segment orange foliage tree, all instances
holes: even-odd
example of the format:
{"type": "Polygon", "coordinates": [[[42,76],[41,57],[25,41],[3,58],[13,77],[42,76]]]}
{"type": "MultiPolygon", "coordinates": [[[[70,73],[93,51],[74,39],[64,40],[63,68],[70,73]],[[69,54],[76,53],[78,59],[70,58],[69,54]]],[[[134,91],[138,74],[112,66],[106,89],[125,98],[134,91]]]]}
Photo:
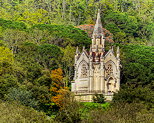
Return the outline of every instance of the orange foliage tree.
{"type": "Polygon", "coordinates": [[[63,72],[61,68],[57,68],[59,69],[52,70],[51,73],[52,85],[50,89],[50,90],[52,94],[52,96],[51,101],[55,104],[60,108],[64,107],[63,106],[63,101],[66,96],[69,92],[68,88],[66,87],[64,87],[63,78],[63,72]]]}
{"type": "MultiPolygon", "coordinates": [[[[88,36],[91,37],[94,29],[94,24],[87,24],[83,25],[80,25],[76,27],[79,28],[82,30],[83,30],[88,33],[88,36]]],[[[113,40],[113,36],[111,32],[104,28],[102,28],[104,33],[105,39],[107,41],[111,43],[115,42],[113,40]]]]}

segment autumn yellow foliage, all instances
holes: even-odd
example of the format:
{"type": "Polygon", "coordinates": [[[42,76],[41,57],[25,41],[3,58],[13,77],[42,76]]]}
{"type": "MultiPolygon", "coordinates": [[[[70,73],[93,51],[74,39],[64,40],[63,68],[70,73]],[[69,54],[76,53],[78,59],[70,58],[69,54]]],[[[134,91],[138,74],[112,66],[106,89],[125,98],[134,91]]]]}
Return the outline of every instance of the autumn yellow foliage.
{"type": "Polygon", "coordinates": [[[65,97],[69,94],[69,90],[68,87],[64,87],[63,80],[63,73],[61,68],[56,69],[51,71],[52,86],[50,89],[51,93],[52,91],[52,96],[51,101],[56,104],[59,108],[62,108],[63,106],[63,101],[65,97]]]}
{"type": "Polygon", "coordinates": [[[63,73],[61,68],[57,68],[59,69],[52,70],[51,73],[51,77],[52,81],[56,83],[61,84],[63,79],[63,73]]]}
{"type": "Polygon", "coordinates": [[[57,91],[57,95],[52,97],[51,101],[55,103],[58,107],[63,108],[64,104],[63,102],[65,98],[69,93],[69,92],[68,88],[62,88],[57,91]]]}

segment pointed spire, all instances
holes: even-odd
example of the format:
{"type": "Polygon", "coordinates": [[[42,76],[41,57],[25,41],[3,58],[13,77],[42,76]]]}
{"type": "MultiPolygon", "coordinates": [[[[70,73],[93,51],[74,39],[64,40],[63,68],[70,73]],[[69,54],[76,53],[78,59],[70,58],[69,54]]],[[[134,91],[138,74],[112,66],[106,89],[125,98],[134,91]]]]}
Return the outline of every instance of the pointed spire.
{"type": "Polygon", "coordinates": [[[98,11],[96,23],[94,29],[92,37],[101,38],[99,37],[103,36],[103,32],[101,19],[100,14],[100,8],[98,11]]]}
{"type": "Polygon", "coordinates": [[[85,46],[84,45],[82,51],[86,50],[85,49],[85,46]]]}
{"type": "Polygon", "coordinates": [[[92,47],[90,45],[90,49],[89,52],[92,52],[92,47]]]}
{"type": "Polygon", "coordinates": [[[114,53],[114,49],[112,45],[111,48],[114,53]]]}
{"type": "Polygon", "coordinates": [[[90,48],[89,53],[91,59],[92,57],[92,47],[90,45],[90,48]]]}
{"type": "Polygon", "coordinates": [[[78,47],[78,45],[76,49],[76,54],[79,54],[80,53],[78,47]]]}
{"type": "Polygon", "coordinates": [[[117,53],[120,53],[120,50],[118,45],[117,48],[117,53]]]}
{"type": "Polygon", "coordinates": [[[102,59],[104,56],[104,52],[105,52],[104,48],[102,48],[101,57],[102,59]]]}
{"type": "Polygon", "coordinates": [[[117,58],[119,58],[120,54],[120,50],[118,45],[117,50],[117,58]]]}

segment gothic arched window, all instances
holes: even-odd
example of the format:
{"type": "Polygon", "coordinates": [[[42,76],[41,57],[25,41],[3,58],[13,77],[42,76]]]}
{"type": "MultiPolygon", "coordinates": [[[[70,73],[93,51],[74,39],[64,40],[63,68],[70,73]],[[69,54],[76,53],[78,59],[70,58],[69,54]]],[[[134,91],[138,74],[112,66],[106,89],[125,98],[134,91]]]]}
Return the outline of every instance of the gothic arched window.
{"type": "Polygon", "coordinates": [[[82,64],[81,69],[81,78],[86,78],[87,76],[87,69],[85,64],[82,64]]]}
{"type": "Polygon", "coordinates": [[[106,71],[107,75],[111,75],[109,74],[113,73],[113,69],[111,64],[110,63],[107,67],[106,71]]]}

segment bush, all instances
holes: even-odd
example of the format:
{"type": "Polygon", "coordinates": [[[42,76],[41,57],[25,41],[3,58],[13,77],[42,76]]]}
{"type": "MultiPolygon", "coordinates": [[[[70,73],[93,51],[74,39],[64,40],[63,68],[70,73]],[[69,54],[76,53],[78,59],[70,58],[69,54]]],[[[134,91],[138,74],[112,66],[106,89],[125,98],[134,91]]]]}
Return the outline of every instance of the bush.
{"type": "Polygon", "coordinates": [[[149,108],[150,108],[154,107],[154,91],[147,86],[145,87],[139,86],[137,87],[133,85],[126,85],[122,87],[119,92],[114,94],[113,101],[114,103],[118,103],[116,102],[120,103],[124,102],[127,103],[131,103],[135,102],[138,103],[142,103],[146,105],[148,109],[149,108]]]}
{"type": "Polygon", "coordinates": [[[82,102],[84,103],[80,103],[82,104],[84,109],[91,109],[89,110],[101,108],[107,109],[110,105],[110,103],[105,103],[103,104],[91,102],[82,102]]]}
{"type": "Polygon", "coordinates": [[[82,123],[113,123],[150,123],[154,121],[153,112],[154,114],[154,112],[146,110],[143,104],[131,103],[132,104],[124,103],[117,103],[113,105],[105,111],[101,109],[97,109],[93,110],[90,112],[90,116],[83,120],[82,119],[82,123]]]}
{"type": "Polygon", "coordinates": [[[93,102],[98,103],[105,103],[105,99],[103,94],[95,94],[93,98],[93,102]]]}
{"type": "Polygon", "coordinates": [[[7,102],[1,102],[0,100],[0,122],[3,123],[49,123],[53,122],[53,120],[46,116],[43,112],[39,112],[31,108],[24,106],[21,105],[17,103],[12,103],[11,101],[11,104],[7,102]]]}

